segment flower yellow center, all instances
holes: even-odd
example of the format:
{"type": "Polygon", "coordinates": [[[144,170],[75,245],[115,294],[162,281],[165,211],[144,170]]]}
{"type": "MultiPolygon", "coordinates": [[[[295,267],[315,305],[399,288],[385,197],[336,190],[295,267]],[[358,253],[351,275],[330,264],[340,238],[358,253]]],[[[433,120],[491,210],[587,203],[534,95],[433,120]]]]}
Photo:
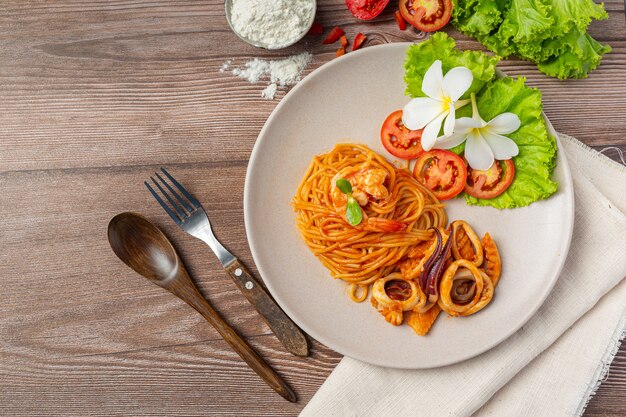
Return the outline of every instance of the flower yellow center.
{"type": "Polygon", "coordinates": [[[449,112],[450,109],[453,104],[453,103],[450,97],[446,96],[444,96],[442,101],[443,101],[442,107],[445,112],[449,112]]]}

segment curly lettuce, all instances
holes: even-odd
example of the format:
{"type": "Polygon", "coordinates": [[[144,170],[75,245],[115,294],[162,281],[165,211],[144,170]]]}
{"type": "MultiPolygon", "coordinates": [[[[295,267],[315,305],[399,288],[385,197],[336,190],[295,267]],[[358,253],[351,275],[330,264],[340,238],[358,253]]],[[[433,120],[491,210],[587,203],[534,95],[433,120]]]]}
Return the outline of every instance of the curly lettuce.
{"type": "Polygon", "coordinates": [[[592,21],[606,19],[608,15],[602,5],[589,0],[453,0],[454,5],[452,23],[462,32],[477,39],[492,51],[503,57],[515,54],[526,60],[537,63],[540,70],[548,75],[560,78],[584,78],[599,65],[603,55],[611,50],[609,46],[600,44],[588,35],[587,28],[592,21]],[[583,62],[574,63],[576,58],[583,62]]]}
{"type": "Polygon", "coordinates": [[[405,64],[405,82],[407,86],[406,93],[413,97],[425,96],[421,88],[424,75],[433,62],[438,59],[442,61],[442,68],[444,73],[457,66],[463,66],[471,70],[474,78],[471,88],[464,94],[463,98],[468,98],[472,92],[476,93],[484,87],[485,83],[495,79],[495,68],[499,58],[490,56],[480,51],[461,51],[457,49],[455,40],[443,32],[436,32],[427,41],[412,45],[408,49],[405,64]]]}
{"type": "MultiPolygon", "coordinates": [[[[541,91],[526,86],[524,78],[513,79],[508,77],[496,78],[495,67],[499,58],[477,51],[460,51],[455,48],[455,42],[444,33],[436,33],[429,40],[409,47],[405,64],[405,82],[407,86],[406,93],[413,97],[425,96],[421,88],[424,75],[432,63],[438,59],[442,61],[444,73],[457,65],[463,65],[470,69],[474,75],[474,82],[470,90],[476,94],[478,110],[484,120],[490,120],[501,113],[510,112],[517,114],[521,122],[520,128],[507,136],[517,143],[519,150],[519,155],[513,158],[516,170],[515,178],[509,188],[501,195],[492,199],[479,199],[465,194],[466,202],[471,205],[490,206],[500,209],[526,206],[538,200],[547,198],[557,190],[557,184],[551,178],[556,162],[557,149],[555,139],[549,135],[542,113],[541,91]]],[[[471,116],[470,106],[465,106],[457,111],[457,117],[471,116]]],[[[451,151],[461,154],[464,149],[464,143],[451,151]]]]}

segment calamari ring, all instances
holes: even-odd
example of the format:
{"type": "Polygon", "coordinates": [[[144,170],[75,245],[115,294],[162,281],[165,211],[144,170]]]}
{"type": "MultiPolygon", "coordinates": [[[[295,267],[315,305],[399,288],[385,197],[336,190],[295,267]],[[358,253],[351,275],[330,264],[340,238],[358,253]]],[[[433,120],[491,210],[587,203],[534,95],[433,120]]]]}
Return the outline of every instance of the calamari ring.
{"type": "Polygon", "coordinates": [[[403,279],[401,273],[395,272],[374,282],[372,289],[372,294],[371,303],[384,317],[386,321],[395,326],[402,324],[404,317],[404,311],[408,311],[419,305],[423,305],[426,301],[426,297],[419,287],[414,281],[403,279]]]}
{"type": "Polygon", "coordinates": [[[482,246],[479,238],[469,224],[463,220],[457,220],[452,223],[454,234],[454,239],[452,243],[452,253],[456,261],[457,260],[465,259],[471,261],[474,265],[478,267],[482,265],[484,259],[482,246]]]}
{"type": "Polygon", "coordinates": [[[480,273],[483,275],[484,283],[483,289],[480,295],[479,301],[468,310],[458,315],[462,316],[468,316],[473,314],[481,310],[488,305],[491,301],[493,297],[494,293],[494,286],[491,280],[486,273],[481,270],[480,273]]]}
{"type": "MultiPolygon", "coordinates": [[[[451,316],[455,316],[462,315],[473,308],[481,299],[486,276],[471,262],[465,259],[461,259],[452,263],[449,268],[445,271],[440,283],[440,296],[438,302],[439,307],[451,316]],[[462,304],[458,304],[452,300],[452,293],[455,279],[473,279],[475,282],[474,295],[469,302],[462,304]],[[464,267],[471,273],[471,277],[461,274],[457,274],[458,267],[464,267]]],[[[493,291],[490,292],[493,296],[493,291]]]]}
{"type": "Polygon", "coordinates": [[[484,249],[484,256],[485,258],[483,268],[493,283],[494,287],[496,286],[498,282],[501,275],[502,268],[502,264],[498,249],[494,241],[488,233],[486,233],[482,240],[482,245],[484,249]]]}
{"type": "Polygon", "coordinates": [[[398,308],[402,311],[408,311],[426,302],[426,297],[416,283],[411,280],[405,280],[400,273],[394,272],[385,277],[375,281],[372,287],[372,296],[381,308],[398,308]]]}

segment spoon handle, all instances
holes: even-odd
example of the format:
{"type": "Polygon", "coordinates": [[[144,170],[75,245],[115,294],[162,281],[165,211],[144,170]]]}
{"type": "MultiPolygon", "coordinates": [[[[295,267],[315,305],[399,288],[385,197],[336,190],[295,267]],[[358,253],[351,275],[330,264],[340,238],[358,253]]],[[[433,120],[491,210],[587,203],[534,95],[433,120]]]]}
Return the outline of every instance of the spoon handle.
{"type": "Polygon", "coordinates": [[[291,402],[296,402],[297,398],[294,392],[251,346],[238,335],[233,328],[228,325],[199,292],[188,276],[183,281],[189,280],[189,284],[184,286],[184,290],[180,292],[170,289],[172,292],[199,312],[220,334],[224,339],[255,372],[273,389],[284,398],[291,402]]]}

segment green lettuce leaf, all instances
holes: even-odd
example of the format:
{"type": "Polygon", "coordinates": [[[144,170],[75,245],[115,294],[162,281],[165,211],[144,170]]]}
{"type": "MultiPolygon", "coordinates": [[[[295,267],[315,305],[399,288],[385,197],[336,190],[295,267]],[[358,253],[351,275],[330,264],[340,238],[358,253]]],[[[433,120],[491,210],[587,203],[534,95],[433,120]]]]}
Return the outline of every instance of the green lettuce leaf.
{"type": "Polygon", "coordinates": [[[552,50],[557,51],[556,55],[538,64],[539,70],[550,76],[562,79],[573,78],[586,78],[590,72],[596,68],[600,63],[603,55],[611,51],[610,46],[601,44],[586,33],[581,31],[574,27],[563,38],[550,40],[546,48],[547,51],[552,50]]]}
{"type": "Polygon", "coordinates": [[[568,32],[575,26],[581,31],[585,31],[593,19],[598,20],[608,19],[608,15],[602,4],[598,4],[591,0],[552,0],[551,14],[554,20],[555,27],[564,33],[568,32]]]}
{"type": "Polygon", "coordinates": [[[497,3],[492,0],[453,0],[453,7],[452,20],[455,26],[465,33],[476,37],[489,35],[493,31],[499,27],[503,19],[503,14],[497,3]]]}
{"type": "Polygon", "coordinates": [[[427,40],[418,44],[411,45],[408,49],[405,64],[405,82],[407,86],[406,93],[413,97],[420,97],[425,95],[421,88],[424,75],[435,60],[441,60],[444,74],[452,68],[462,65],[472,71],[474,79],[470,88],[463,97],[468,98],[472,92],[476,93],[484,87],[485,83],[495,78],[495,68],[500,58],[494,56],[490,56],[480,51],[461,51],[455,48],[456,42],[444,32],[436,32],[427,40]]]}
{"type": "Polygon", "coordinates": [[[477,39],[490,50],[502,57],[517,55],[532,62],[538,63],[539,69],[548,75],[561,78],[583,78],[598,66],[603,55],[611,50],[608,46],[600,44],[587,34],[587,28],[593,20],[607,19],[608,15],[601,3],[596,3],[592,0],[454,0],[452,22],[460,31],[477,39]]]}
{"type": "Polygon", "coordinates": [[[511,5],[497,33],[497,35],[502,43],[508,43],[512,41],[519,44],[534,43],[549,37],[554,25],[554,19],[550,14],[550,6],[545,4],[542,0],[512,0],[511,5]]]}
{"type": "Polygon", "coordinates": [[[556,163],[556,153],[557,149],[555,139],[549,135],[542,114],[541,91],[525,86],[525,78],[514,79],[507,77],[497,80],[487,86],[484,91],[477,99],[477,107],[483,119],[488,121],[504,112],[513,112],[520,118],[521,126],[517,131],[506,135],[516,142],[519,148],[519,155],[513,158],[516,171],[515,179],[507,190],[498,197],[491,199],[479,199],[465,194],[466,202],[471,205],[492,206],[500,209],[526,206],[538,200],[547,198],[555,192],[558,184],[550,179],[556,163]]]}

